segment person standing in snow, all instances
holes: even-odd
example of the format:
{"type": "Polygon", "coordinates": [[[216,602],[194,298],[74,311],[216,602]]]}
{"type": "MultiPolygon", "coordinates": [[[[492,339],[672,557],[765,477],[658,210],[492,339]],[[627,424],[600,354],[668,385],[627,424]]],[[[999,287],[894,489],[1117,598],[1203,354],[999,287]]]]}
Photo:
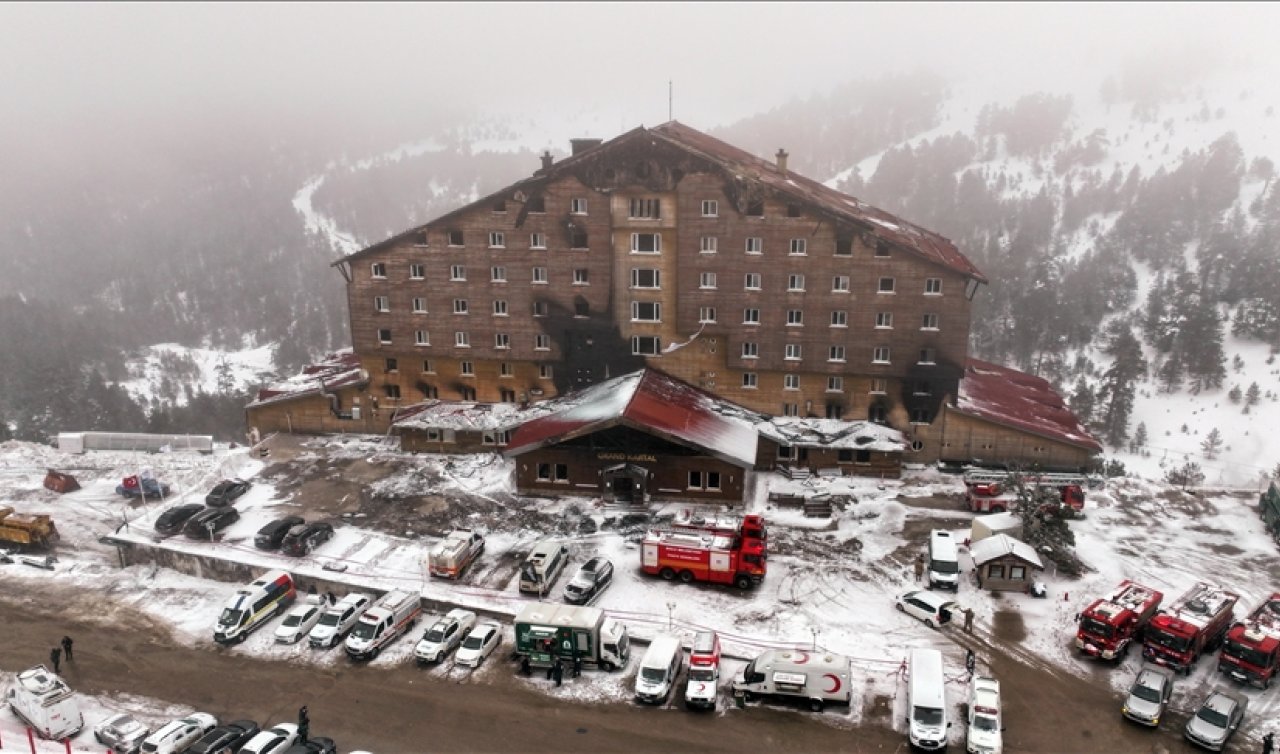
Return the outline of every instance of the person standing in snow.
{"type": "Polygon", "coordinates": [[[60,672],[60,668],[61,650],[56,647],[50,650],[50,661],[53,667],[54,673],[56,674],[60,672]]]}
{"type": "Polygon", "coordinates": [[[61,643],[66,660],[69,662],[73,661],[73,650],[72,652],[73,640],[68,636],[64,636],[61,643]]]}
{"type": "Polygon", "coordinates": [[[562,684],[563,671],[561,663],[557,660],[553,666],[553,676],[556,686],[560,687],[562,684]]]}
{"type": "Polygon", "coordinates": [[[917,582],[921,581],[924,571],[924,557],[921,553],[917,558],[914,564],[914,571],[915,579],[917,582]]]}
{"type": "Polygon", "coordinates": [[[973,609],[967,606],[964,610],[964,631],[967,633],[972,633],[973,617],[973,609]]]}
{"type": "Polygon", "coordinates": [[[1274,732],[1268,732],[1262,739],[1263,746],[1262,749],[1262,754],[1272,754],[1274,746],[1274,732]]]}

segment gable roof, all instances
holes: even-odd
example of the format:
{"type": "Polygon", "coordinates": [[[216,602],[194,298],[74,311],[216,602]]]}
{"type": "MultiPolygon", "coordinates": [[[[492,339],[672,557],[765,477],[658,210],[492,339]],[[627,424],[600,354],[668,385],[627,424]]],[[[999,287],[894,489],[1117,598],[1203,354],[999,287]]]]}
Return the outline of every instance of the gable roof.
{"type": "Polygon", "coordinates": [[[970,553],[976,565],[980,566],[995,559],[1008,555],[1012,555],[1040,569],[1044,568],[1043,562],[1031,546],[1021,541],[1004,534],[996,534],[970,544],[970,553]]]}
{"type": "Polygon", "coordinates": [[[361,368],[359,359],[351,349],[344,349],[328,355],[318,363],[304,367],[300,373],[260,388],[255,399],[246,408],[252,408],[274,403],[289,401],[305,397],[329,393],[335,390],[352,386],[364,386],[369,380],[369,374],[361,368]]]}
{"type": "Polygon", "coordinates": [[[718,411],[717,407],[723,400],[656,369],[646,368],[596,385],[565,397],[562,410],[523,424],[514,431],[505,451],[508,457],[517,456],[539,448],[619,425],[624,425],[701,451],[732,464],[744,467],[754,466],[758,436],[751,424],[718,411]]]}
{"type": "Polygon", "coordinates": [[[1049,382],[1039,377],[981,360],[969,358],[960,385],[959,394],[953,407],[957,412],[1057,441],[1100,452],[1104,449],[1081,424],[1049,382]]]}
{"type": "Polygon", "coordinates": [[[336,261],[334,266],[363,257],[401,242],[427,226],[438,223],[478,205],[490,203],[496,198],[510,195],[520,188],[544,183],[573,170],[588,160],[599,159],[603,154],[641,139],[655,139],[708,161],[744,181],[755,183],[853,224],[924,259],[980,282],[988,282],[984,275],[947,239],[792,171],[779,171],[775,164],[674,120],[650,129],[639,127],[618,136],[601,145],[582,151],[501,190],[336,261]]]}
{"type": "Polygon", "coordinates": [[[451,401],[431,399],[398,409],[392,424],[393,428],[400,431],[420,431],[430,429],[443,429],[459,431],[503,431],[535,418],[543,416],[556,411],[555,399],[530,404],[526,406],[513,403],[482,403],[467,401],[451,401]]]}

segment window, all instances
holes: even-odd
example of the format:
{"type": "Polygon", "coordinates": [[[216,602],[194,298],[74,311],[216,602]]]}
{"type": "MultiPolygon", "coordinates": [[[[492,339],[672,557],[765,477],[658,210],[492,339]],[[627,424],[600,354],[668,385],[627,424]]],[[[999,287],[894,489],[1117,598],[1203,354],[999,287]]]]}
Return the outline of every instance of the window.
{"type": "Polygon", "coordinates": [[[510,336],[506,333],[494,333],[494,348],[498,350],[510,350],[510,336]]]}
{"type": "Polygon", "coordinates": [[[882,403],[874,403],[868,407],[868,421],[882,424],[887,422],[887,416],[888,410],[886,405],[882,403]]]}
{"type": "Polygon", "coordinates": [[[505,235],[501,232],[489,232],[489,242],[488,244],[490,248],[505,248],[505,235]]]}
{"type": "Polygon", "coordinates": [[[891,277],[880,277],[878,284],[878,293],[895,293],[895,279],[891,277]]]}
{"type": "Polygon", "coordinates": [[[926,380],[915,381],[913,388],[913,395],[923,396],[927,396],[932,394],[930,381],[926,380]]]}
{"type": "Polygon", "coordinates": [[[800,390],[799,376],[795,374],[784,374],[784,389],[789,390],[800,390]]]}
{"type": "Polygon", "coordinates": [[[569,477],[568,468],[566,464],[555,464],[555,482],[569,482],[569,477]]]}
{"type": "Polygon", "coordinates": [[[761,275],[758,273],[746,273],[744,280],[744,288],[747,290],[761,290],[761,275]]]}
{"type": "Polygon", "coordinates": [[[573,270],[573,285],[589,285],[589,273],[587,269],[583,268],[578,268],[573,270]]]}
{"type": "Polygon", "coordinates": [[[763,254],[763,239],[759,237],[750,237],[746,239],[745,250],[747,254],[763,254]]]}
{"type": "Polygon", "coordinates": [[[537,250],[544,250],[547,248],[546,241],[546,235],[543,233],[532,233],[530,237],[530,248],[537,250]]]}
{"type": "Polygon", "coordinates": [[[777,458],[780,460],[791,460],[793,453],[791,446],[779,445],[777,451],[777,458]]]}
{"type": "Polygon", "coordinates": [[[539,366],[539,379],[549,380],[553,378],[553,367],[550,365],[543,364],[539,366]]]}
{"type": "Polygon", "coordinates": [[[431,359],[424,359],[422,363],[422,372],[424,373],[431,374],[435,373],[434,365],[431,359]]]}
{"type": "Polygon", "coordinates": [[[461,265],[452,265],[450,271],[450,281],[466,281],[466,273],[465,266],[461,265]]]}
{"type": "Polygon", "coordinates": [[[881,240],[877,240],[875,245],[874,254],[875,257],[885,258],[890,256],[890,247],[887,241],[881,240]]]}
{"type": "Polygon", "coordinates": [[[589,249],[588,236],[585,229],[575,228],[571,231],[570,244],[571,249],[580,250],[589,249]]]}
{"type": "Polygon", "coordinates": [[[385,372],[398,372],[398,359],[394,358],[385,358],[385,372]]]}
{"type": "Polygon", "coordinates": [[[435,386],[418,383],[418,386],[423,395],[423,399],[438,399],[438,390],[435,386]]]}
{"type": "Polygon", "coordinates": [[[836,240],[834,254],[836,256],[852,256],[852,238],[849,236],[838,236],[836,240]]]}
{"type": "Polygon", "coordinates": [[[784,351],[784,359],[787,360],[797,361],[802,359],[802,348],[801,344],[786,344],[784,351]]]}
{"type": "Polygon", "coordinates": [[[718,200],[703,200],[701,203],[701,215],[704,217],[718,217],[718,200]]]}
{"type": "Polygon", "coordinates": [[[803,310],[795,309],[787,310],[787,326],[794,326],[796,327],[803,326],[803,310]]]}
{"type": "Polygon", "coordinates": [[[893,314],[890,312],[878,312],[876,315],[876,322],[875,327],[879,329],[891,329],[893,325],[893,314]]]}
{"type": "Polygon", "coordinates": [[[469,348],[470,346],[469,333],[464,331],[455,332],[455,346],[461,348],[469,348]]]}
{"type": "Polygon", "coordinates": [[[392,343],[392,333],[390,329],[384,329],[386,328],[377,330],[378,339],[381,344],[388,344],[392,343]]]}
{"type": "Polygon", "coordinates": [[[828,379],[827,392],[843,392],[843,376],[829,376],[828,379]]]}
{"type": "Polygon", "coordinates": [[[792,218],[798,218],[802,216],[801,208],[800,205],[794,204],[787,204],[787,217],[792,218]]]}
{"type": "Polygon", "coordinates": [[[825,404],[825,417],[829,419],[842,419],[844,412],[844,406],[839,403],[833,403],[829,402],[825,404]]]}
{"type": "Polygon", "coordinates": [[[744,308],[743,324],[760,324],[760,309],[756,308],[744,308]]]}
{"type": "Polygon", "coordinates": [[[504,300],[493,300],[493,316],[508,316],[508,303],[504,300]]]}
{"type": "Polygon", "coordinates": [[[850,276],[839,275],[832,278],[832,292],[850,292],[850,276]]]}
{"type": "Polygon", "coordinates": [[[706,489],[711,490],[720,490],[720,472],[708,471],[705,476],[706,482],[706,489]]]}
{"type": "Polygon", "coordinates": [[[843,310],[836,310],[831,313],[830,327],[847,327],[847,312],[843,310]]]}
{"type": "Polygon", "coordinates": [[[699,308],[699,323],[716,323],[716,309],[713,307],[708,307],[704,306],[699,308]]]}
{"type": "Polygon", "coordinates": [[[587,214],[587,199],[583,198],[572,198],[570,201],[570,213],[583,215],[587,214]]]}
{"type": "Polygon", "coordinates": [[[421,297],[416,297],[412,299],[412,312],[416,314],[423,314],[427,313],[426,299],[421,297]]]}
{"type": "Polygon", "coordinates": [[[920,350],[918,363],[923,364],[936,364],[936,349],[932,348],[925,348],[920,350]]]}
{"type": "Polygon", "coordinates": [[[1009,580],[1024,580],[1026,576],[1026,570],[1025,566],[1009,565],[1009,580]]]}
{"type": "Polygon", "coordinates": [[[371,276],[376,279],[384,279],[387,277],[386,270],[386,264],[381,262],[371,264],[371,276]]]}
{"type": "MultiPolygon", "coordinates": [[[[920,440],[916,440],[911,443],[911,451],[918,452],[924,449],[924,442],[920,440]]],[[[947,443],[948,446],[951,443],[947,443]]]]}
{"type": "MultiPolygon", "coordinates": [[[[510,436],[510,430],[504,431],[486,431],[482,433],[482,445],[491,445],[504,446],[508,444],[510,436]]],[[[514,392],[509,390],[502,390],[503,397],[502,402],[510,403],[514,403],[514,392]]]]}
{"type": "Polygon", "coordinates": [[[712,272],[702,272],[699,279],[700,281],[699,285],[700,289],[717,289],[716,281],[717,283],[716,273],[712,272]]]}
{"type": "Polygon", "coordinates": [[[543,334],[535,334],[535,350],[545,351],[550,350],[550,340],[549,335],[543,334]]]}
{"type": "Polygon", "coordinates": [[[887,394],[887,380],[883,378],[873,378],[871,382],[871,387],[869,392],[873,394],[887,394]]]}
{"type": "Polygon", "coordinates": [[[921,329],[924,330],[938,330],[939,319],[937,314],[923,314],[921,329]]]}
{"type": "Polygon", "coordinates": [[[631,287],[639,289],[660,289],[660,271],[656,269],[640,268],[633,268],[631,271],[631,287]]]}
{"type": "Polygon", "coordinates": [[[720,476],[719,472],[715,472],[689,471],[689,479],[688,488],[694,490],[720,490],[720,476]]]}
{"type": "Polygon", "coordinates": [[[533,317],[544,317],[548,315],[549,309],[548,303],[544,301],[533,301],[533,317]]]}
{"type": "Polygon", "coordinates": [[[930,423],[930,409],[913,409],[910,414],[910,422],[913,424],[926,424],[930,423]]]}
{"type": "Polygon", "coordinates": [[[506,212],[506,203],[504,199],[499,199],[494,202],[491,208],[491,212],[500,214],[506,212]]]}
{"type": "Polygon", "coordinates": [[[631,233],[631,253],[660,253],[661,249],[661,235],[656,233],[631,233]]]}
{"type": "Polygon", "coordinates": [[[629,203],[629,218],[638,219],[656,219],[660,218],[660,200],[655,198],[632,198],[629,203]]]}
{"type": "Polygon", "coordinates": [[[690,471],[688,475],[689,477],[688,487],[691,489],[702,489],[703,485],[703,476],[701,471],[690,471]]]}
{"type": "Polygon", "coordinates": [[[890,363],[890,351],[889,347],[882,347],[875,347],[873,351],[873,363],[885,364],[890,363]]]}
{"type": "Polygon", "coordinates": [[[396,384],[386,384],[384,387],[385,396],[390,399],[397,400],[401,398],[400,386],[396,384]]]}
{"type": "MultiPolygon", "coordinates": [[[[461,361],[459,365],[459,374],[465,376],[473,376],[475,375],[473,362],[469,361],[461,361]]],[[[471,398],[474,399],[474,393],[471,398]]]]}
{"type": "Polygon", "coordinates": [[[788,278],[788,291],[795,292],[803,292],[805,289],[805,277],[801,274],[791,274],[788,278]]]}
{"type": "Polygon", "coordinates": [[[718,240],[716,236],[704,236],[700,238],[700,253],[709,254],[713,254],[717,252],[718,240]]]}
{"type": "Polygon", "coordinates": [[[424,229],[416,232],[414,238],[414,245],[424,247],[429,245],[428,232],[424,229]]]}
{"type": "Polygon", "coordinates": [[[754,342],[742,342],[742,358],[747,359],[751,359],[758,358],[758,343],[754,342]]]}
{"type": "Polygon", "coordinates": [[[532,282],[535,284],[546,284],[548,281],[547,268],[543,267],[532,267],[532,282]]]}
{"type": "Polygon", "coordinates": [[[410,264],[409,269],[409,273],[410,279],[417,280],[421,280],[425,278],[425,272],[424,265],[415,263],[416,264],[410,264]]]}
{"type": "Polygon", "coordinates": [[[807,255],[807,240],[800,238],[794,238],[790,240],[789,255],[807,255]]]}
{"type": "Polygon", "coordinates": [[[763,217],[765,213],[764,201],[753,201],[748,204],[746,215],[750,217],[763,217]]]}
{"type": "Polygon", "coordinates": [[[800,415],[799,408],[799,404],[795,403],[784,403],[782,407],[782,415],[789,417],[797,417],[800,415]]]}
{"type": "Polygon", "coordinates": [[[632,355],[657,356],[660,352],[660,338],[652,336],[632,336],[632,355]]]}
{"type": "Polygon", "coordinates": [[[505,267],[497,266],[491,268],[491,282],[507,282],[506,270],[505,267]]]}
{"type": "Polygon", "coordinates": [[[658,322],[661,320],[660,313],[660,304],[657,302],[649,302],[633,301],[631,305],[632,313],[632,321],[647,322],[658,322]]]}
{"type": "Polygon", "coordinates": [[[845,362],[845,346],[841,345],[834,345],[829,348],[829,354],[828,361],[833,362],[845,362]]]}
{"type": "Polygon", "coordinates": [[[374,302],[376,312],[390,312],[389,297],[385,296],[376,296],[374,302]]]}
{"type": "Polygon", "coordinates": [[[589,303],[581,296],[575,297],[574,306],[574,314],[575,318],[584,318],[589,317],[589,303]]]}
{"type": "Polygon", "coordinates": [[[419,346],[430,346],[429,336],[429,332],[424,330],[415,330],[415,344],[419,346]]]}
{"type": "Polygon", "coordinates": [[[546,212],[545,205],[545,197],[541,196],[534,196],[529,198],[526,207],[530,213],[539,214],[543,214],[546,212]]]}
{"type": "Polygon", "coordinates": [[[449,230],[447,233],[448,245],[454,247],[459,247],[464,246],[464,235],[462,230],[449,230]]]}
{"type": "Polygon", "coordinates": [[[940,278],[930,278],[925,280],[925,295],[942,295],[942,282],[940,278]]]}
{"type": "Polygon", "coordinates": [[[548,463],[539,463],[537,466],[537,480],[547,482],[551,481],[552,477],[552,465],[548,463]]]}
{"type": "Polygon", "coordinates": [[[746,389],[756,389],[758,386],[758,381],[757,374],[753,372],[744,372],[742,376],[742,387],[746,389]]]}
{"type": "Polygon", "coordinates": [[[469,313],[468,301],[465,299],[455,299],[453,302],[453,313],[456,315],[465,315],[469,313]]]}

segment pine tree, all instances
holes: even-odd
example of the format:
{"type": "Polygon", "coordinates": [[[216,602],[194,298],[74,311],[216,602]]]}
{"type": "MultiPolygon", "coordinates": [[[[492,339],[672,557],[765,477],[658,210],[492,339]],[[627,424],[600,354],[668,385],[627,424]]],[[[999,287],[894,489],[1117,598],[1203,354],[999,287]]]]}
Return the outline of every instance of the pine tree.
{"type": "Polygon", "coordinates": [[[1129,450],[1136,453],[1145,447],[1148,441],[1148,431],[1144,422],[1140,422],[1137,427],[1133,436],[1129,444],[1129,450]]]}
{"type": "Polygon", "coordinates": [[[1069,403],[1071,409],[1076,415],[1082,425],[1088,425],[1092,422],[1097,400],[1095,392],[1082,375],[1077,381],[1069,403]]]}
{"type": "Polygon", "coordinates": [[[1145,374],[1145,363],[1140,344],[1127,325],[1120,325],[1113,330],[1107,352],[1114,360],[1104,375],[1097,397],[1102,404],[1102,413],[1099,418],[1104,439],[1113,446],[1122,446],[1128,436],[1128,421],[1133,408],[1135,393],[1134,382],[1145,374]]]}
{"type": "Polygon", "coordinates": [[[1233,385],[1228,394],[1228,399],[1233,403],[1239,403],[1242,398],[1242,392],[1238,385],[1233,385]]]}
{"type": "Polygon", "coordinates": [[[224,394],[230,393],[234,389],[235,383],[234,375],[231,367],[224,356],[220,356],[218,363],[215,369],[218,392],[224,394]]]}
{"type": "Polygon", "coordinates": [[[1219,430],[1215,427],[1205,438],[1201,443],[1201,448],[1205,458],[1208,460],[1215,460],[1221,451],[1224,443],[1222,436],[1219,430]]]}
{"type": "Polygon", "coordinates": [[[1204,480],[1205,476],[1199,465],[1188,459],[1182,466],[1167,471],[1165,478],[1166,483],[1177,485],[1184,489],[1201,484],[1204,480]]]}
{"type": "Polygon", "coordinates": [[[1251,383],[1245,394],[1245,407],[1252,407],[1257,405],[1260,399],[1260,388],[1256,381],[1251,383]]]}

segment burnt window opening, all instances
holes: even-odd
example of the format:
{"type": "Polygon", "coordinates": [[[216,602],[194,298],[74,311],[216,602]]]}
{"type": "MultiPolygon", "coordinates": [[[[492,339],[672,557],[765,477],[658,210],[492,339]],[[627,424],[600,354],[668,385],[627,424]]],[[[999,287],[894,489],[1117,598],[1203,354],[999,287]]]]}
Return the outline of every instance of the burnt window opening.
{"type": "Polygon", "coordinates": [[[659,199],[653,198],[634,198],[629,200],[629,218],[636,219],[659,219],[661,216],[661,204],[659,199]]]}
{"type": "Polygon", "coordinates": [[[931,411],[928,409],[913,409],[910,414],[910,422],[914,424],[929,424],[931,421],[931,411]]]}
{"type": "Polygon", "coordinates": [[[438,389],[436,386],[423,383],[419,383],[418,388],[425,399],[438,399],[438,389]]]}
{"type": "Polygon", "coordinates": [[[464,386],[459,389],[461,400],[468,401],[476,401],[476,388],[464,386]]]}
{"type": "Polygon", "coordinates": [[[395,358],[385,358],[385,372],[398,372],[398,360],[395,358]]]}
{"type": "Polygon", "coordinates": [[[835,256],[852,256],[852,237],[847,235],[842,235],[837,237],[835,247],[835,256]]]}
{"type": "Polygon", "coordinates": [[[874,256],[883,258],[891,256],[891,249],[889,243],[883,240],[877,240],[875,244],[874,256]]]}
{"type": "Polygon", "coordinates": [[[748,203],[746,213],[747,216],[752,217],[763,217],[765,213],[765,206],[763,201],[753,201],[748,203]]]}
{"type": "Polygon", "coordinates": [[[504,213],[507,211],[506,204],[505,200],[499,199],[493,204],[492,208],[492,212],[497,213],[504,213]]]}
{"type": "Polygon", "coordinates": [[[854,453],[853,449],[838,449],[838,463],[852,463],[854,458],[854,453]]]}
{"type": "Polygon", "coordinates": [[[588,248],[588,236],[586,230],[575,228],[570,231],[570,240],[571,248],[576,249],[584,249],[588,248]]]}
{"type": "Polygon", "coordinates": [[[871,451],[865,450],[855,450],[855,463],[862,464],[869,464],[871,461],[871,451]]]}
{"type": "Polygon", "coordinates": [[[589,317],[590,309],[588,301],[582,297],[576,297],[574,303],[574,317],[589,317]]]}
{"type": "Polygon", "coordinates": [[[874,402],[868,408],[868,421],[879,424],[887,424],[888,406],[881,402],[874,402]]]}
{"type": "Polygon", "coordinates": [[[460,230],[450,230],[447,235],[448,239],[448,246],[464,246],[464,233],[460,230]]]}
{"type": "Polygon", "coordinates": [[[842,419],[844,412],[844,406],[837,403],[828,403],[825,407],[825,414],[826,418],[839,420],[842,419]]]}
{"type": "Polygon", "coordinates": [[[634,168],[634,172],[637,177],[643,179],[649,177],[652,171],[650,164],[646,162],[637,162],[634,168]]]}
{"type": "Polygon", "coordinates": [[[500,390],[500,402],[505,403],[516,403],[516,395],[514,390],[504,388],[500,390]]]}
{"type": "Polygon", "coordinates": [[[797,218],[802,217],[802,214],[800,205],[794,204],[788,204],[787,209],[787,218],[797,218]]]}
{"type": "Polygon", "coordinates": [[[537,213],[541,214],[546,212],[545,205],[545,197],[541,195],[530,197],[526,205],[527,211],[531,213],[537,213]]]}
{"type": "Polygon", "coordinates": [[[399,400],[401,397],[401,393],[400,386],[396,384],[386,384],[384,386],[385,396],[390,399],[399,400]]]}
{"type": "Polygon", "coordinates": [[[414,236],[414,244],[417,246],[428,246],[428,232],[425,230],[418,230],[414,236]]]}

